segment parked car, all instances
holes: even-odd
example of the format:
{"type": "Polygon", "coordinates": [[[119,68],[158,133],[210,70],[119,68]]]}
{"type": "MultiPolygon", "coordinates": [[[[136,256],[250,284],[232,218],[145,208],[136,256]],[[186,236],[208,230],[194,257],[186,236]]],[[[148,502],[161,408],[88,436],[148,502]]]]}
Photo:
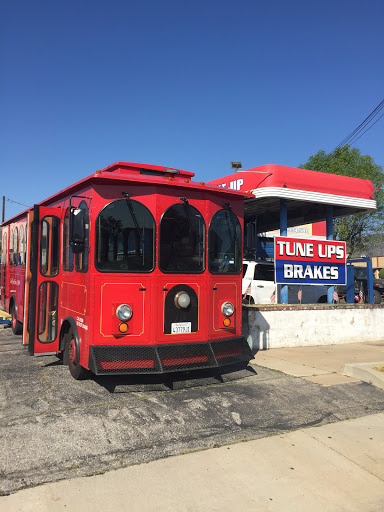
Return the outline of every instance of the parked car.
{"type": "MultiPolygon", "coordinates": [[[[367,275],[367,267],[360,267],[354,266],[354,294],[358,296],[361,290],[363,293],[363,298],[364,302],[368,302],[367,275]]],[[[375,304],[380,304],[384,297],[384,279],[379,279],[373,278],[373,298],[375,304]]],[[[339,297],[345,299],[346,293],[346,286],[344,285],[337,286],[337,290],[339,297]]]]}
{"type": "MultiPolygon", "coordinates": [[[[242,292],[244,304],[270,304],[279,302],[279,297],[277,287],[274,281],[274,263],[269,261],[259,260],[254,261],[246,260],[243,263],[243,271],[242,292]]],[[[304,304],[327,303],[327,287],[322,285],[288,285],[288,303],[293,304],[304,304]],[[301,301],[300,296],[299,292],[301,292],[301,301]]]]}

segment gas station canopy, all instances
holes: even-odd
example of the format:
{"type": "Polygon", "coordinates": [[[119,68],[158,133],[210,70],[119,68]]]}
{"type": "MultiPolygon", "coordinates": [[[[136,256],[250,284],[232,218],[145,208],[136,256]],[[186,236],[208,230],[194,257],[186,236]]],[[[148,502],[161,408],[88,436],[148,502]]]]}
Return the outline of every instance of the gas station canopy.
{"type": "Polygon", "coordinates": [[[280,209],[281,199],[285,199],[288,219],[288,226],[294,226],[326,220],[326,206],[333,206],[333,218],[352,214],[375,210],[374,187],[371,181],[367,180],[308,170],[277,165],[265,165],[238,172],[208,183],[239,190],[251,192],[255,198],[245,199],[245,222],[253,222],[257,217],[257,232],[265,232],[280,228],[280,209]]]}

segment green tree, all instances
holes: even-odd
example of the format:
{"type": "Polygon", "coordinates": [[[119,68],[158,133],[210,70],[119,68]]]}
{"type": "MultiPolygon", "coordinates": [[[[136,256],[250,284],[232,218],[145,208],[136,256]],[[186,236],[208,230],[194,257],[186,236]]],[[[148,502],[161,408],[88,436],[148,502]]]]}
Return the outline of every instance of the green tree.
{"type": "MultiPolygon", "coordinates": [[[[384,175],[382,167],[376,164],[371,156],[367,155],[361,155],[360,151],[347,145],[338,149],[334,152],[329,154],[322,150],[318,151],[315,155],[309,157],[307,162],[299,166],[300,168],[370,180],[377,189],[384,188],[384,175]]],[[[370,213],[362,213],[334,219],[334,235],[336,239],[347,241],[347,249],[350,254],[356,251],[366,250],[370,243],[375,240],[375,237],[382,233],[384,229],[384,192],[376,189],[375,194],[375,198],[377,202],[377,211],[370,213]]]]}

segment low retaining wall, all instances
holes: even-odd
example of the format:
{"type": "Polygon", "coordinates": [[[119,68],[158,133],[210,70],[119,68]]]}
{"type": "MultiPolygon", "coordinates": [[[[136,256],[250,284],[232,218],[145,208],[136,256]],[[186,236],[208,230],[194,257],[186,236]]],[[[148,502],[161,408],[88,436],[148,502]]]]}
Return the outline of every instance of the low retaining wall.
{"type": "Polygon", "coordinates": [[[243,307],[243,318],[242,331],[253,351],[273,348],[325,345],[360,342],[384,342],[384,305],[366,305],[322,305],[290,306],[284,305],[262,306],[249,305],[243,307]]]}

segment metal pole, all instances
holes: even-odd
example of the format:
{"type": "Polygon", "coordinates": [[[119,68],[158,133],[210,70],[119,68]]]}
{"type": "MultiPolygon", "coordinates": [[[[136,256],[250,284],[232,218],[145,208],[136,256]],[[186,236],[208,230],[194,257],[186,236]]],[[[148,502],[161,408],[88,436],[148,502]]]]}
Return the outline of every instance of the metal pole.
{"type": "MultiPolygon", "coordinates": [[[[333,240],[333,206],[331,205],[327,205],[326,208],[326,236],[327,240],[333,240]]],[[[333,302],[333,297],[334,289],[333,285],[328,287],[327,296],[327,300],[328,304],[332,304],[333,302]]]]}
{"type": "Polygon", "coordinates": [[[5,196],[3,196],[2,201],[2,223],[4,223],[5,217],[5,196]]]}
{"type": "MultiPolygon", "coordinates": [[[[286,200],[284,199],[280,199],[280,236],[282,236],[286,237],[287,235],[287,209],[286,200]]],[[[286,285],[282,285],[281,287],[280,298],[280,303],[285,304],[289,303],[288,302],[288,286],[286,285]]]]}
{"type": "Polygon", "coordinates": [[[346,266],[347,273],[346,280],[347,281],[346,286],[346,302],[349,303],[353,304],[354,302],[354,267],[351,263],[346,266]]]}
{"type": "Polygon", "coordinates": [[[373,290],[373,278],[372,263],[371,259],[367,257],[366,259],[367,267],[367,282],[368,296],[369,302],[370,304],[374,304],[373,290]]]}

